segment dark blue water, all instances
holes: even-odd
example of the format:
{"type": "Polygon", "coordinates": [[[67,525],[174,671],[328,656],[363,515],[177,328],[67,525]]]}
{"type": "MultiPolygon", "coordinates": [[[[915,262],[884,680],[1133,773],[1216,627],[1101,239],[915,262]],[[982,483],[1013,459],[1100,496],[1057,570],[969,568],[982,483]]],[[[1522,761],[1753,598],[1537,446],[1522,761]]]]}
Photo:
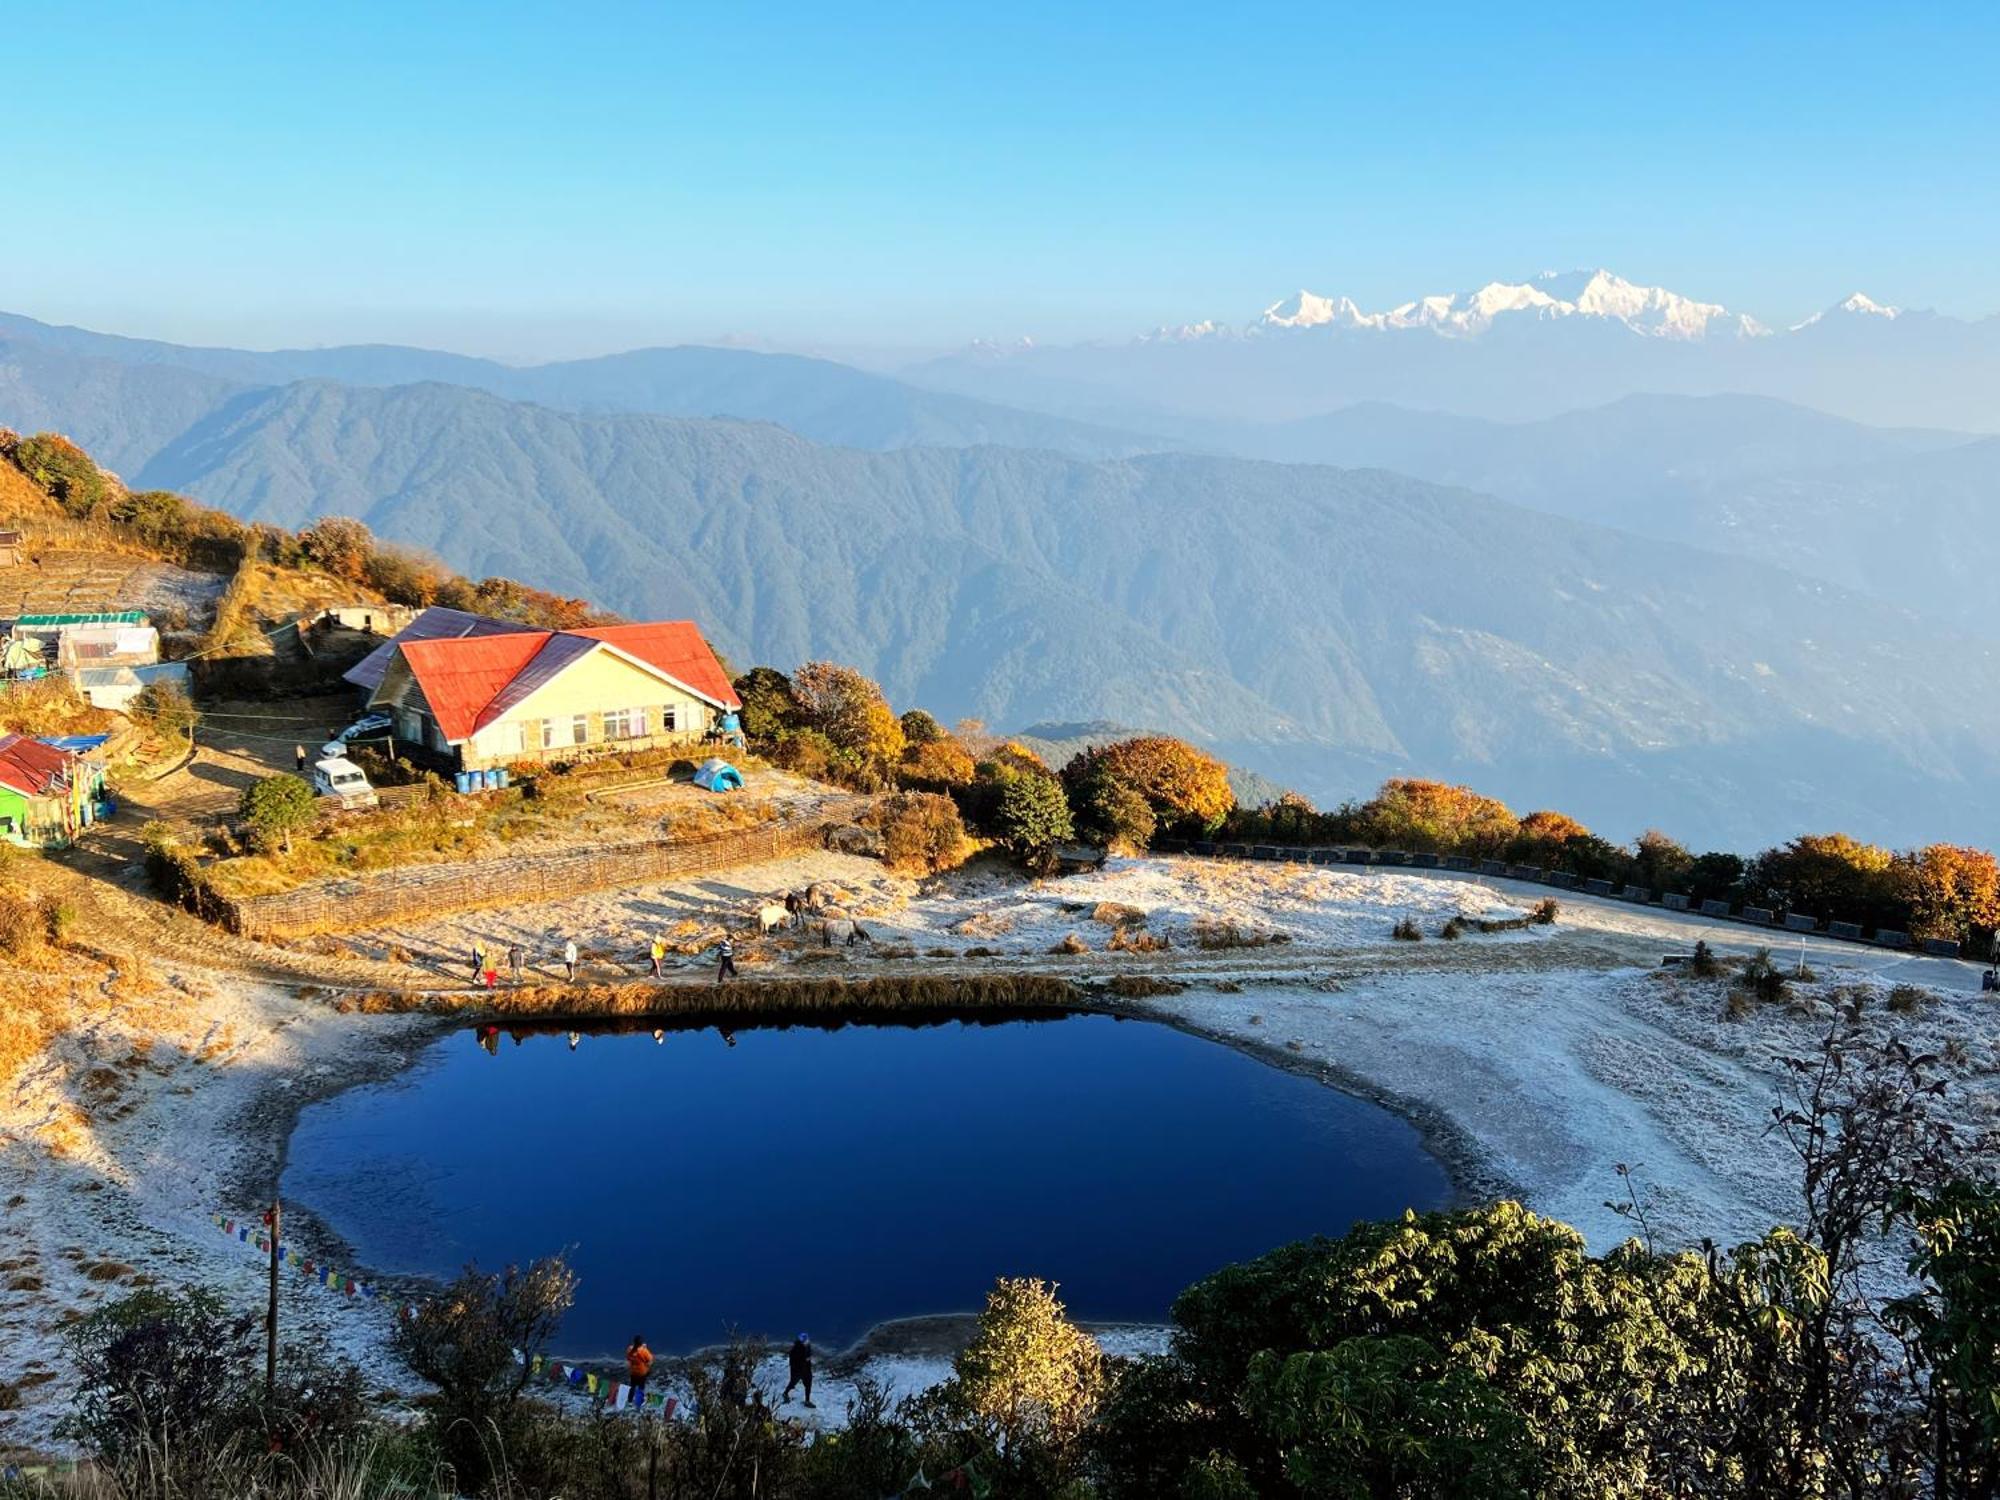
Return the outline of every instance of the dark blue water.
{"type": "Polygon", "coordinates": [[[658,1350],[688,1350],[738,1330],[782,1338],[803,1329],[825,1348],[842,1346],[886,1318],[977,1309],[996,1274],[1056,1279],[1074,1316],[1110,1320],[1161,1320],[1181,1287],[1222,1265],[1303,1236],[1445,1201],[1448,1180],[1409,1126],[1379,1108],[1161,1025],[1075,1015],[1056,1020],[736,1030],[732,1046],[717,1029],[587,1035],[573,1052],[562,1035],[456,1035],[433,1046],[411,1072],[307,1108],[292,1140],[285,1195],[321,1213],[372,1271],[447,1274],[473,1258],[488,1268],[566,1250],[581,1280],[559,1351],[580,1357],[612,1352],[641,1330],[658,1350]]]}

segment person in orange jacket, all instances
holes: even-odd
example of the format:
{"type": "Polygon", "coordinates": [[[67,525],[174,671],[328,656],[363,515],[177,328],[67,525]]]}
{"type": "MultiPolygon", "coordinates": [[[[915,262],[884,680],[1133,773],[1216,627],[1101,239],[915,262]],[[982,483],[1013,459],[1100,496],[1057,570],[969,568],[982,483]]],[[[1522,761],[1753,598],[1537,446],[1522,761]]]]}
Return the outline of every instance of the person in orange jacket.
{"type": "Polygon", "coordinates": [[[636,1332],[625,1354],[632,1402],[636,1408],[644,1409],[647,1380],[654,1358],[642,1335],[636,1332]]]}

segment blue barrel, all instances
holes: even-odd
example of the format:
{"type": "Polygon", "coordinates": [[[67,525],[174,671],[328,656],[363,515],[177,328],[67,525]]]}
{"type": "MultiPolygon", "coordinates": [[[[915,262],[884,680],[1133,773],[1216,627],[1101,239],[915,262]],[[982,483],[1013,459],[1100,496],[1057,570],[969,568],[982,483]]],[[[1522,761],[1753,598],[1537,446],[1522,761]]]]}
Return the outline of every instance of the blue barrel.
{"type": "Polygon", "coordinates": [[[504,790],[508,787],[510,778],[508,769],[504,767],[494,769],[491,773],[492,783],[495,788],[504,790]]]}
{"type": "Polygon", "coordinates": [[[492,786],[491,771],[480,770],[473,773],[475,791],[485,791],[492,786]]]}
{"type": "Polygon", "coordinates": [[[469,792],[471,788],[471,773],[459,770],[454,776],[455,789],[462,794],[469,792]]]}

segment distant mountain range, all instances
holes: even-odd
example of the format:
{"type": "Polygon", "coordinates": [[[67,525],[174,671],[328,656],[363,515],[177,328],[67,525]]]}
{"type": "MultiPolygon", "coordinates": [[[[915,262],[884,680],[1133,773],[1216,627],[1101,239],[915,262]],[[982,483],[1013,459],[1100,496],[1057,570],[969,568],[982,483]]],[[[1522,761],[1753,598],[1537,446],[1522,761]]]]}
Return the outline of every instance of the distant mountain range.
{"type": "Polygon", "coordinates": [[[1723,306],[1595,270],[1489,283],[1475,291],[1419,297],[1387,310],[1368,312],[1346,297],[1301,291],[1246,323],[1206,320],[1114,342],[1064,346],[981,346],[920,364],[902,373],[916,383],[1014,405],[1146,431],[1194,420],[1259,421],[1296,418],[1371,400],[1510,421],[1536,419],[1638,393],[1767,395],[1866,422],[2000,431],[2000,316],[1974,322],[1883,305],[1859,293],[1782,332],[1723,306]]]}
{"type": "MultiPolygon", "coordinates": [[[[1656,821],[1697,842],[1742,845],[1836,824],[1873,837],[1991,839],[2000,828],[2000,655],[1976,608],[1954,623],[1778,566],[1788,559],[1882,583],[1881,533],[1913,513],[1882,475],[1930,472],[1940,531],[1904,530],[1902,550],[1947,580],[1974,566],[1987,443],[1933,430],[1878,431],[1769,402],[1638,400],[1528,428],[1375,407],[1289,424],[1212,424],[1198,441],[1363,468],[1185,453],[1085,454],[985,443],[975,434],[1042,420],[973,403],[925,402],[903,385],[816,362],[726,351],[665,351],[519,373],[471,360],[482,383],[529,375],[572,406],[760,399],[853,446],[815,442],[775,424],[533,404],[462,383],[289,378],[293,359],[377,377],[457,357],[393,349],[237,355],[68,334],[31,338],[16,320],[0,348],[0,424],[67,430],[141,486],[177,488],[242,515],[290,524],[345,513],[475,573],[509,573],[638,615],[695,615],[738,664],[832,655],[878,674],[896,700],[1004,726],[1109,722],[1181,732],[1324,800],[1360,793],[1394,771],[1465,777],[1524,806],[1559,804],[1623,838],[1656,821]],[[949,447],[897,441],[934,422],[955,435],[949,447]],[[1534,503],[1536,511],[1430,480],[1472,483],[1534,503]],[[1847,520],[1799,544],[1819,513],[1847,520]]],[[[1051,428],[1082,446],[1124,441],[1113,428],[1051,428]]]]}
{"type": "Polygon", "coordinates": [[[1840,584],[1970,632],[2000,637],[1994,603],[2000,577],[2000,439],[1926,429],[1873,428],[1768,398],[1631,396],[1607,405],[1517,425],[1369,403],[1289,424],[1226,433],[1234,450],[1284,461],[1382,468],[1479,491],[1554,514],[1743,556],[1840,584]]]}
{"type": "Polygon", "coordinates": [[[97,422],[99,439],[131,467],[184,412],[215,408],[228,395],[308,379],[371,387],[441,382],[578,413],[630,412],[772,421],[819,442],[870,448],[990,444],[1045,449],[1084,457],[1117,456],[1159,448],[1160,435],[1129,433],[930,390],[826,360],[695,345],[645,349],[599,358],[520,367],[460,355],[392,345],[261,352],[180,346],[40,323],[18,315],[0,314],[0,398],[28,406],[61,389],[61,405],[97,422]],[[135,443],[126,442],[125,427],[143,430],[135,443]]]}

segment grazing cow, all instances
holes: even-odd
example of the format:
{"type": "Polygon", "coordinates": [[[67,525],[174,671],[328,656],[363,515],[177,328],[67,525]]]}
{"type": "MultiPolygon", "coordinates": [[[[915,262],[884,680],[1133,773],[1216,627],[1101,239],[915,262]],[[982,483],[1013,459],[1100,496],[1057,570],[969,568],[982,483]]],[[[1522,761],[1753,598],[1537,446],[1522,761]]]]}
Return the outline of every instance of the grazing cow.
{"type": "Polygon", "coordinates": [[[759,907],[757,913],[757,923],[760,934],[768,934],[786,924],[790,918],[784,905],[776,903],[766,903],[759,907]]]}

